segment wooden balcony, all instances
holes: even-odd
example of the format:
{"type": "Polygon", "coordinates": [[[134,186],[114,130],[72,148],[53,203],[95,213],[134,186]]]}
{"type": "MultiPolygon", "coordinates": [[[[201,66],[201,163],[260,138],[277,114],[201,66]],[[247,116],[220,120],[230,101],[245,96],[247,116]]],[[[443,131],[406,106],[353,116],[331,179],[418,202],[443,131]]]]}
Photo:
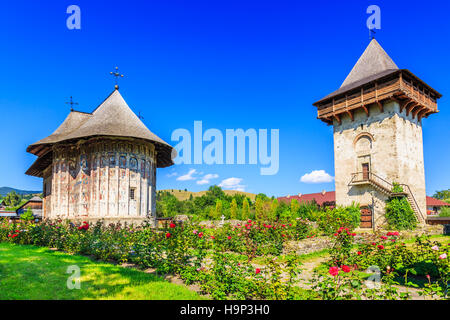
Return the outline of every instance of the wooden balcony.
{"type": "Polygon", "coordinates": [[[437,105],[437,100],[441,95],[407,70],[399,70],[386,77],[381,78],[344,91],[338,90],[337,94],[321,100],[314,104],[318,109],[318,118],[329,124],[333,124],[333,120],[336,120],[340,125],[342,116],[346,114],[354,121],[354,111],[361,108],[369,117],[370,110],[369,105],[376,105],[383,112],[383,103],[392,100],[398,102],[400,106],[400,111],[406,110],[406,115],[411,114],[414,119],[416,116],[419,121],[424,117],[428,117],[430,114],[438,112],[437,105]]]}

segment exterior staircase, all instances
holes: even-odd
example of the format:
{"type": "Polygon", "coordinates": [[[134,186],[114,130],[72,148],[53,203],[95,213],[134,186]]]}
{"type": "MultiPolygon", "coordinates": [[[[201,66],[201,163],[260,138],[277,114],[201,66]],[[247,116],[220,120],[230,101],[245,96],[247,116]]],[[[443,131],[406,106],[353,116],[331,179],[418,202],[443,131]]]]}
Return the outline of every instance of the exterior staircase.
{"type": "Polygon", "coordinates": [[[418,204],[409,186],[405,184],[398,184],[404,190],[401,192],[393,192],[394,185],[382,178],[372,172],[365,171],[367,172],[360,172],[352,174],[352,178],[348,186],[363,185],[369,185],[373,187],[373,189],[385,194],[390,197],[406,197],[408,202],[409,203],[417,218],[420,223],[425,223],[426,219],[422,213],[418,204]]]}

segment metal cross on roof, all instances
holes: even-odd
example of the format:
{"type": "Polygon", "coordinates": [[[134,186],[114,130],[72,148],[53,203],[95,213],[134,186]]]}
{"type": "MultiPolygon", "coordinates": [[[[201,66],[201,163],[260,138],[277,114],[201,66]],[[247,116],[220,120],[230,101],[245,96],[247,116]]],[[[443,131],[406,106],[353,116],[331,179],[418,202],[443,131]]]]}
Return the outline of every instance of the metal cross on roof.
{"type": "Polygon", "coordinates": [[[72,96],[70,96],[70,100],[69,102],[65,102],[66,104],[70,104],[71,108],[71,111],[74,111],[73,106],[74,105],[78,105],[78,104],[77,102],[73,102],[73,100],[72,96]]]}
{"type": "Polygon", "coordinates": [[[140,119],[144,119],[144,118],[141,114],[139,110],[138,117],[140,119]]]}
{"type": "Polygon", "coordinates": [[[115,77],[115,89],[118,89],[119,88],[118,83],[118,78],[125,76],[122,74],[120,74],[118,66],[117,68],[116,66],[114,72],[111,72],[109,73],[115,77]]]}

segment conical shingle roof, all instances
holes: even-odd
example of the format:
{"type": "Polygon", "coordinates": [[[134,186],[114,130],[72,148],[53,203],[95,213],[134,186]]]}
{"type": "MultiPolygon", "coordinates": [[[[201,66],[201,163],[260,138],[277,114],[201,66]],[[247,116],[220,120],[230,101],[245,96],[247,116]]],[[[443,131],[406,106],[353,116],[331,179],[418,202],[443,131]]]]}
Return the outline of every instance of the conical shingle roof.
{"type": "Polygon", "coordinates": [[[342,84],[341,88],[345,87],[362,80],[387,71],[388,70],[398,70],[398,67],[376,40],[373,38],[367,47],[342,84]]]}
{"type": "Polygon", "coordinates": [[[129,107],[121,95],[118,90],[114,90],[92,113],[82,113],[73,110],[53,134],[29,146],[26,151],[36,154],[35,150],[39,150],[38,146],[46,145],[64,141],[96,136],[108,136],[138,138],[150,141],[155,144],[158,153],[157,156],[158,167],[165,167],[173,164],[171,157],[173,148],[149,130],[129,107]]]}

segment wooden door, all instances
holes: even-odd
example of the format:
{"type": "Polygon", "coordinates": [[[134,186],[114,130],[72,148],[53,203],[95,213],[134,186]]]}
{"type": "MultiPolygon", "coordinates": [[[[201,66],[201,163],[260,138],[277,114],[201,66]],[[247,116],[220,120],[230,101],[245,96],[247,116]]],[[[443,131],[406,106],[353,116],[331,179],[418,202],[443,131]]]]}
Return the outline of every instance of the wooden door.
{"type": "Polygon", "coordinates": [[[361,207],[360,211],[361,213],[361,220],[360,227],[363,228],[372,228],[372,211],[367,207],[361,207]]]}
{"type": "Polygon", "coordinates": [[[364,163],[363,162],[362,167],[363,180],[369,180],[369,165],[368,163],[364,163]]]}

